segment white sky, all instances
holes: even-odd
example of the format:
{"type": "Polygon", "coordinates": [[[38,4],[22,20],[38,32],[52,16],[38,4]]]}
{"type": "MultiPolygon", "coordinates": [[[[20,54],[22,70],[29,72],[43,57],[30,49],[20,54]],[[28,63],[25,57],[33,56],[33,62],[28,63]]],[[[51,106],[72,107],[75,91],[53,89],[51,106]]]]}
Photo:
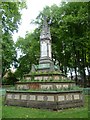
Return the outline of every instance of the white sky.
{"type": "Polygon", "coordinates": [[[13,38],[13,39],[16,43],[18,36],[25,37],[26,31],[32,32],[36,27],[35,25],[31,24],[30,24],[32,20],[36,20],[34,19],[38,16],[39,12],[43,10],[43,9],[46,5],[50,6],[54,4],[59,5],[60,4],[62,0],[26,0],[27,4],[27,9],[24,9],[20,12],[22,13],[22,17],[21,22],[22,22],[20,26],[19,27],[18,33],[14,33],[13,38]]]}

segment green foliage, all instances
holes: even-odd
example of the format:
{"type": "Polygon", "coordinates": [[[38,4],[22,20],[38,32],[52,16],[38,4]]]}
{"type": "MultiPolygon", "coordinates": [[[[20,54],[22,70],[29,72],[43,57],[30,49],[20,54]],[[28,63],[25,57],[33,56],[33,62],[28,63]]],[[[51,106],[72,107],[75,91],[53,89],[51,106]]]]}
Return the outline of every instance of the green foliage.
{"type": "Polygon", "coordinates": [[[24,73],[29,73],[31,68],[31,65],[34,64],[38,64],[39,58],[40,52],[39,54],[40,49],[39,40],[40,32],[42,25],[43,20],[43,16],[47,16],[47,21],[51,20],[50,29],[51,29],[52,45],[52,56],[55,61],[54,62],[55,64],[57,59],[58,60],[60,67],[61,71],[66,75],[69,70],[71,74],[71,79],[72,77],[72,72],[75,71],[75,77],[76,83],[78,83],[77,78],[77,72],[81,77],[82,81],[85,87],[87,83],[85,69],[87,68],[89,76],[90,78],[90,69],[89,71],[90,65],[89,63],[90,59],[90,49],[89,51],[90,45],[90,35],[89,37],[90,31],[90,21],[88,16],[90,11],[89,10],[90,6],[88,2],[85,3],[81,2],[69,2],[67,3],[63,2],[62,4],[58,6],[56,5],[52,5],[51,7],[47,6],[39,14],[34,22],[39,25],[38,29],[37,29],[32,33],[31,34],[27,33],[25,39],[21,38],[19,38],[16,44],[17,49],[20,49],[23,54],[18,61],[19,65],[17,72],[22,77],[24,73]],[[21,71],[20,73],[18,72],[21,71]]]}
{"type": "Polygon", "coordinates": [[[83,84],[86,86],[86,78],[85,69],[87,66],[89,77],[90,75],[90,69],[89,71],[90,66],[89,62],[90,56],[89,47],[90,49],[90,37],[88,33],[90,32],[89,15],[89,11],[90,5],[87,1],[87,3],[79,2],[71,2],[67,3],[63,3],[59,6],[53,5],[54,6],[44,8],[43,10],[38,16],[35,23],[42,24],[42,20],[43,16],[44,15],[48,17],[48,20],[52,20],[51,26],[52,44],[52,49],[53,57],[54,59],[59,61],[60,69],[66,74],[68,71],[68,67],[70,71],[70,72],[75,71],[76,77],[76,84],[77,82],[77,72],[79,73],[82,79],[83,84]]]}
{"type": "Polygon", "coordinates": [[[10,67],[10,65],[14,63],[16,60],[16,54],[15,47],[12,37],[12,35],[15,30],[18,31],[18,26],[20,23],[21,16],[20,12],[20,8],[21,9],[25,7],[25,3],[19,2],[2,2],[2,4],[0,4],[0,6],[2,9],[2,62],[3,60],[2,65],[2,76],[4,76],[7,71],[10,67]]]}
{"type": "Polygon", "coordinates": [[[39,43],[39,34],[40,34],[37,28],[34,32],[29,34],[30,33],[27,33],[25,39],[20,37],[16,43],[16,49],[17,49],[21,50],[22,54],[22,55],[18,60],[19,66],[17,67],[17,71],[16,71],[18,75],[18,77],[22,78],[24,74],[29,73],[27,72],[31,72],[30,71],[32,64],[38,64],[39,60],[39,53],[40,55],[39,51],[40,53],[39,46],[40,46],[39,43]]]}
{"type": "Polygon", "coordinates": [[[5,75],[5,74],[10,67],[11,63],[12,65],[13,63],[16,59],[16,53],[13,40],[12,39],[11,35],[6,32],[2,35],[3,42],[2,40],[2,50],[3,48],[2,53],[2,65],[3,75],[5,75]]]}
{"type": "Polygon", "coordinates": [[[15,77],[17,76],[9,70],[7,73],[7,77],[4,77],[2,80],[2,84],[5,85],[15,85],[15,83],[19,80],[15,77]]]}

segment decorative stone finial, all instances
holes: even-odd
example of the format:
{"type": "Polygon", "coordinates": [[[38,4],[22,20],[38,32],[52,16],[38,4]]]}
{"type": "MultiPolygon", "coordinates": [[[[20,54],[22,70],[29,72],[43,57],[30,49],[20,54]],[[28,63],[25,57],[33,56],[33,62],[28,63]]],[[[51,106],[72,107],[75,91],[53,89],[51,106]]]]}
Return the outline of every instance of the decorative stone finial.
{"type": "Polygon", "coordinates": [[[47,22],[47,19],[44,15],[43,26],[42,24],[42,29],[40,37],[41,40],[46,39],[52,40],[51,39],[50,29],[47,22]]]}

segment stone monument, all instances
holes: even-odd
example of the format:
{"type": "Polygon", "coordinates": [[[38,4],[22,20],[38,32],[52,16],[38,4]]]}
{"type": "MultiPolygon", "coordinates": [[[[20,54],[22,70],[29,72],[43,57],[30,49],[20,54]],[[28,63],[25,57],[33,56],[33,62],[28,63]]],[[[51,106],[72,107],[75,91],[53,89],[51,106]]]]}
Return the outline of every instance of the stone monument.
{"type": "MultiPolygon", "coordinates": [[[[44,17],[42,28],[42,30],[40,36],[40,57],[39,64],[37,67],[35,64],[34,68],[36,68],[36,71],[43,71],[41,72],[47,71],[45,72],[52,71],[56,71],[54,70],[60,71],[59,67],[56,65],[55,66],[52,60],[52,55],[51,44],[51,40],[50,27],[48,25],[46,17],[44,17]]],[[[33,70],[34,69],[30,70],[33,71],[33,70]]]]}
{"type": "Polygon", "coordinates": [[[46,18],[44,18],[42,29],[40,36],[40,56],[39,65],[34,65],[33,63],[31,71],[29,74],[24,75],[24,81],[20,81],[16,83],[16,89],[11,91],[6,91],[5,104],[8,105],[12,105],[28,107],[35,108],[51,109],[56,110],[65,108],[78,107],[83,106],[83,98],[82,91],[78,89],[78,90],[73,88],[75,87],[76,89],[75,83],[67,79],[67,77],[63,74],[61,73],[59,68],[58,65],[54,65],[53,61],[52,60],[51,41],[50,29],[47,22],[46,18]]]}

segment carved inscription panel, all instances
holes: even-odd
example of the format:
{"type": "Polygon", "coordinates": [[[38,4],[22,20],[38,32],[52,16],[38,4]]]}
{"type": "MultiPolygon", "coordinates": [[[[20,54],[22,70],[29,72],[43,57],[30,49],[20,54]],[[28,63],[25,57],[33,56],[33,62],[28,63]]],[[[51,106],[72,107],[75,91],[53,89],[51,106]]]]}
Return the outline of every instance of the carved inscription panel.
{"type": "Polygon", "coordinates": [[[40,101],[44,101],[44,97],[43,99],[44,96],[39,96],[41,95],[37,96],[37,100],[40,101]]]}
{"type": "Polygon", "coordinates": [[[30,100],[35,100],[36,98],[36,96],[34,95],[30,95],[30,100]]]}
{"type": "Polygon", "coordinates": [[[7,99],[12,99],[12,94],[8,94],[7,97],[7,99]]]}
{"type": "Polygon", "coordinates": [[[27,95],[21,95],[21,99],[24,100],[28,99],[27,98],[27,95]]]}
{"type": "Polygon", "coordinates": [[[56,85],[57,90],[58,89],[61,89],[62,85],[56,85]]]}
{"type": "Polygon", "coordinates": [[[47,96],[47,101],[54,101],[54,96],[47,96]]]}
{"type": "Polygon", "coordinates": [[[76,100],[79,99],[79,94],[75,94],[77,95],[74,95],[74,99],[76,100]]]}
{"type": "Polygon", "coordinates": [[[72,94],[68,94],[67,96],[66,94],[66,100],[72,100],[72,94]]]}
{"type": "Polygon", "coordinates": [[[68,88],[68,85],[63,85],[63,88],[68,88]]]}
{"type": "Polygon", "coordinates": [[[41,42],[41,57],[47,56],[47,43],[43,42],[41,42]]]}
{"type": "Polygon", "coordinates": [[[63,96],[58,96],[58,101],[64,101],[65,99],[65,97],[63,96]]]}
{"type": "Polygon", "coordinates": [[[19,93],[18,95],[17,93],[15,96],[14,94],[14,99],[19,99],[20,97],[19,93]]]}
{"type": "Polygon", "coordinates": [[[41,85],[41,89],[52,89],[54,87],[51,85],[41,85]]]}

